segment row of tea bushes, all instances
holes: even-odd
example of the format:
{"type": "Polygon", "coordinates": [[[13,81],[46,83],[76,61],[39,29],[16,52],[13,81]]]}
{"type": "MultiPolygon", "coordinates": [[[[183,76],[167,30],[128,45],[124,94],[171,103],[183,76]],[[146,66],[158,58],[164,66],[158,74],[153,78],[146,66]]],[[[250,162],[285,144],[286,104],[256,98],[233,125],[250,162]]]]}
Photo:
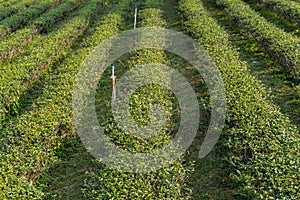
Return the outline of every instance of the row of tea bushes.
{"type": "Polygon", "coordinates": [[[29,42],[37,35],[40,33],[43,33],[54,24],[60,20],[61,20],[82,3],[82,0],[68,0],[70,1],[65,1],[36,19],[29,25],[22,29],[20,29],[4,38],[0,42],[0,60],[2,60],[6,57],[12,58],[12,56],[16,54],[19,50],[29,42]]]}
{"type": "Polygon", "coordinates": [[[283,16],[286,19],[292,22],[297,23],[300,27],[300,3],[294,1],[276,0],[255,0],[258,2],[262,5],[278,14],[283,16]]]}
{"type": "Polygon", "coordinates": [[[33,83],[39,75],[41,70],[45,69],[69,48],[73,43],[83,32],[89,26],[89,21],[94,14],[99,8],[98,4],[103,0],[95,0],[91,1],[88,1],[80,6],[80,8],[70,15],[66,22],[62,26],[61,28],[44,36],[38,36],[30,43],[16,56],[1,63],[0,85],[1,97],[0,102],[1,106],[0,111],[0,116],[2,119],[6,116],[12,113],[17,113],[19,108],[19,99],[26,91],[29,85],[33,83]]]}
{"type": "Polygon", "coordinates": [[[45,0],[43,1],[38,3],[16,14],[1,21],[0,22],[0,39],[9,34],[13,32],[19,28],[25,26],[30,21],[35,18],[39,16],[43,13],[61,3],[61,0],[45,0]]]}
{"type": "MultiPolygon", "coordinates": [[[[179,160],[173,162],[172,165],[152,172],[144,173],[134,173],[126,172],[106,167],[101,167],[96,171],[94,176],[87,180],[84,190],[85,195],[91,199],[188,199],[190,196],[190,191],[185,182],[187,175],[191,169],[187,168],[179,160]]],[[[143,153],[152,151],[164,147],[172,138],[169,124],[166,121],[166,126],[156,133],[155,136],[145,139],[137,138],[119,130],[114,122],[113,116],[102,107],[104,106],[99,106],[101,110],[99,111],[100,115],[98,120],[103,127],[107,135],[121,148],[126,149],[126,151],[143,153]]],[[[150,85],[138,91],[138,93],[131,96],[130,103],[131,115],[137,124],[142,126],[150,122],[148,117],[151,104],[156,103],[162,105],[167,112],[171,112],[171,102],[172,104],[171,94],[167,91],[156,85],[150,85]]],[[[162,6],[162,1],[149,0],[142,2],[142,10],[139,10],[138,17],[138,27],[162,27],[166,26],[166,21],[162,19],[163,13],[159,8],[162,6]]],[[[155,63],[168,64],[166,56],[163,51],[151,49],[144,49],[131,52],[128,60],[126,64],[131,70],[150,63],[155,63]]],[[[96,97],[103,105],[103,94],[99,93],[96,97]]],[[[101,81],[101,85],[105,84],[110,85],[109,78],[101,81]]],[[[164,38],[160,33],[156,33],[158,38],[164,38]]],[[[139,38],[145,37],[141,34],[139,38]]],[[[141,81],[139,80],[131,80],[134,81],[141,81]]],[[[108,92],[111,92],[109,87],[108,92]]]]}
{"type": "Polygon", "coordinates": [[[20,1],[17,3],[15,5],[13,0],[11,1],[2,2],[0,6],[0,21],[14,14],[23,10],[36,3],[36,1],[29,0],[25,0],[20,2],[20,1]]]}
{"type": "Polygon", "coordinates": [[[9,7],[18,3],[19,2],[21,1],[17,0],[10,0],[4,1],[6,0],[1,0],[0,3],[1,3],[0,8],[7,7],[9,7]]]}
{"type": "Polygon", "coordinates": [[[233,23],[238,25],[241,29],[247,32],[264,48],[268,51],[270,55],[274,57],[290,74],[296,81],[300,81],[300,39],[297,37],[285,32],[274,25],[270,24],[267,20],[254,11],[244,2],[240,0],[218,0],[217,3],[224,8],[224,10],[233,23]]]}
{"type": "MultiPolygon", "coordinates": [[[[102,24],[95,29],[91,28],[93,34],[85,40],[78,40],[80,44],[66,54],[60,63],[53,64],[43,73],[42,78],[44,85],[42,94],[33,103],[30,110],[29,110],[7,125],[1,132],[0,140],[1,144],[0,163],[1,167],[0,184],[0,199],[43,199],[44,195],[39,185],[35,184],[36,179],[57,160],[56,152],[62,144],[64,139],[69,136],[74,134],[74,127],[71,108],[73,85],[76,75],[81,66],[84,59],[95,46],[100,42],[117,33],[119,29],[118,27],[122,22],[120,16],[111,14],[107,14],[102,20],[102,24]]],[[[97,6],[93,5],[94,11],[87,14],[95,14],[100,11],[97,10],[97,6]]],[[[86,5],[90,5],[102,1],[88,1],[86,5]]]]}
{"type": "MultiPolygon", "coordinates": [[[[274,104],[266,99],[266,91],[262,85],[250,74],[245,62],[240,61],[238,51],[230,44],[228,35],[207,12],[200,0],[180,0],[180,9],[184,18],[184,23],[187,31],[191,33],[208,52],[218,67],[222,74],[226,91],[227,105],[226,127],[223,132],[223,138],[221,142],[227,150],[225,157],[228,162],[233,184],[236,188],[236,194],[239,198],[246,199],[299,199],[300,181],[299,168],[300,162],[299,158],[300,154],[300,142],[299,132],[274,104]]],[[[246,9],[239,8],[241,12],[247,13],[246,9]]],[[[255,15],[251,17],[255,20],[255,15]]],[[[239,5],[238,3],[231,6],[239,5]]]]}

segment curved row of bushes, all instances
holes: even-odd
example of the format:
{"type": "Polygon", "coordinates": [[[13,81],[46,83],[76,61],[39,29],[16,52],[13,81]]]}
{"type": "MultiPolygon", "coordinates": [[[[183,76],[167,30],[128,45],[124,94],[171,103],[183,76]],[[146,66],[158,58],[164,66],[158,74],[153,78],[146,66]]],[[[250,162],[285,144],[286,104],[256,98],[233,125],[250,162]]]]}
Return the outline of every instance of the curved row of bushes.
{"type": "Polygon", "coordinates": [[[46,31],[50,27],[58,21],[62,19],[66,16],[72,11],[76,9],[82,2],[82,0],[68,0],[70,1],[65,1],[59,5],[42,15],[38,18],[34,20],[31,24],[24,28],[16,31],[17,32],[12,33],[0,41],[0,62],[3,58],[7,57],[11,58],[15,54],[24,46],[34,38],[34,36],[46,31]]]}
{"type": "MultiPolygon", "coordinates": [[[[226,126],[223,132],[223,137],[222,144],[228,149],[228,153],[225,153],[225,157],[229,164],[233,185],[237,188],[236,193],[240,198],[247,199],[299,199],[300,181],[300,175],[299,171],[300,161],[300,142],[299,130],[291,124],[288,118],[281,113],[278,107],[267,100],[265,87],[250,74],[246,62],[240,61],[238,51],[230,44],[228,35],[207,12],[200,0],[180,0],[180,9],[184,18],[184,23],[187,31],[191,33],[208,52],[218,67],[222,74],[227,97],[227,107],[226,126]]],[[[247,12],[246,9],[239,8],[241,12],[247,12]]]]}
{"type": "Polygon", "coordinates": [[[11,3],[9,2],[14,3],[10,1],[1,3],[0,8],[0,21],[14,14],[23,10],[36,3],[36,1],[29,0],[25,0],[13,5],[9,4],[11,3]]]}
{"type": "MultiPolygon", "coordinates": [[[[188,199],[190,196],[190,191],[185,182],[185,180],[190,169],[184,167],[180,161],[174,161],[171,166],[153,172],[145,173],[130,173],[104,167],[97,171],[95,176],[88,180],[84,190],[87,197],[91,199],[188,199]]],[[[98,119],[107,133],[119,147],[124,148],[128,151],[135,152],[150,152],[157,148],[161,148],[172,139],[168,125],[157,133],[153,137],[145,139],[139,139],[121,131],[117,127],[112,116],[103,110],[103,106],[100,106],[104,117],[100,115],[100,119],[98,119]]],[[[148,116],[151,103],[157,103],[163,106],[168,112],[172,111],[168,109],[172,101],[170,95],[167,91],[158,86],[150,85],[137,92],[139,93],[131,96],[130,103],[131,114],[137,124],[142,126],[149,122],[148,116]]],[[[143,1],[143,9],[138,11],[138,27],[148,27],[159,26],[163,27],[167,24],[162,18],[163,12],[159,9],[162,5],[162,1],[143,1]]],[[[130,53],[129,60],[126,64],[132,69],[150,63],[168,63],[167,59],[163,51],[150,49],[142,49],[130,53]]],[[[104,98],[102,93],[99,93],[97,98],[104,98]]],[[[164,37],[157,32],[159,39],[164,37]]],[[[110,84],[109,78],[105,83],[110,84]]],[[[131,80],[135,82],[140,80],[131,80]]],[[[142,34],[139,38],[143,38],[142,34]]]]}
{"type": "Polygon", "coordinates": [[[0,139],[1,143],[0,162],[1,169],[0,180],[0,199],[42,199],[44,195],[39,186],[35,184],[35,180],[58,158],[55,155],[56,150],[61,146],[64,138],[74,134],[74,127],[71,108],[73,85],[76,75],[81,66],[84,59],[97,44],[111,36],[117,34],[120,25],[122,21],[120,15],[108,14],[102,19],[102,23],[97,29],[92,28],[93,34],[81,43],[74,49],[67,54],[60,64],[52,65],[43,75],[44,86],[42,95],[32,104],[31,110],[18,117],[15,121],[6,125],[5,129],[1,131],[1,135],[0,139]]]}
{"type": "Polygon", "coordinates": [[[28,24],[29,21],[39,16],[43,13],[61,3],[61,0],[45,0],[41,2],[39,2],[35,5],[33,5],[27,9],[24,10],[15,15],[12,16],[1,21],[0,22],[0,39],[9,34],[13,32],[19,28],[24,26],[28,24]]]}
{"type": "MultiPolygon", "coordinates": [[[[20,1],[14,0],[10,0],[4,1],[6,0],[0,0],[0,8],[7,8],[14,5],[18,3],[20,3],[20,1]]],[[[25,0],[22,2],[27,2],[25,0]]]]}
{"type": "Polygon", "coordinates": [[[18,2],[20,1],[18,0],[10,0],[4,1],[6,0],[1,0],[0,3],[1,3],[0,8],[4,7],[8,7],[13,5],[17,3],[18,2]]]}
{"type": "Polygon", "coordinates": [[[60,29],[45,36],[38,36],[14,58],[1,63],[0,85],[1,97],[0,106],[1,104],[0,113],[1,120],[6,114],[13,113],[17,113],[19,105],[18,104],[19,99],[24,93],[30,84],[34,82],[39,75],[41,70],[46,68],[68,49],[72,45],[76,38],[78,38],[89,25],[89,21],[94,14],[99,8],[99,4],[103,0],[92,0],[85,3],[77,10],[69,16],[68,20],[60,29]]]}
{"type": "Polygon", "coordinates": [[[277,13],[282,16],[286,19],[292,22],[297,23],[300,27],[300,3],[294,1],[276,0],[255,0],[258,2],[262,5],[269,9],[270,9],[276,13],[277,13]]]}
{"type": "Polygon", "coordinates": [[[224,8],[224,10],[233,23],[238,25],[242,29],[246,31],[264,48],[268,51],[270,55],[278,61],[291,75],[296,81],[300,81],[300,39],[290,34],[285,32],[274,25],[270,24],[269,22],[254,11],[244,2],[240,0],[218,0],[217,3],[224,8]]]}
{"type": "Polygon", "coordinates": [[[37,32],[43,32],[53,24],[59,20],[63,17],[67,15],[81,4],[87,0],[69,0],[63,2],[59,5],[55,7],[49,11],[44,15],[34,20],[33,25],[35,28],[37,32]]]}

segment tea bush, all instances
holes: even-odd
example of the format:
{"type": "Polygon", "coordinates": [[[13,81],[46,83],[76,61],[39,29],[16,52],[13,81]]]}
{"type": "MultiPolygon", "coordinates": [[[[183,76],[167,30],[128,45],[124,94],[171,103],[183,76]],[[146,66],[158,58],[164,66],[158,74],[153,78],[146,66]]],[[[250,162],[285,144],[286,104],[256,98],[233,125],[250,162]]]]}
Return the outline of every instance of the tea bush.
{"type": "MultiPolygon", "coordinates": [[[[191,190],[187,185],[185,181],[192,168],[183,165],[181,160],[173,162],[171,166],[160,169],[153,172],[145,173],[132,173],[119,171],[108,167],[100,167],[91,178],[86,181],[86,186],[83,190],[85,194],[88,198],[103,199],[186,199],[190,198],[191,190]]],[[[101,124],[109,137],[113,139],[114,143],[120,147],[132,152],[150,152],[167,144],[172,138],[172,133],[170,133],[170,123],[167,119],[166,126],[152,137],[142,140],[119,131],[111,115],[103,110],[103,106],[101,106],[100,119],[101,124]]],[[[162,105],[167,112],[172,112],[172,95],[166,90],[156,85],[150,85],[138,91],[140,93],[132,95],[130,108],[132,115],[136,123],[143,126],[149,122],[148,116],[150,107],[154,102],[162,105]]],[[[166,22],[161,18],[164,13],[159,9],[163,1],[147,1],[143,3],[143,9],[139,11],[139,18],[138,25],[142,27],[165,26],[166,22]]],[[[157,63],[168,64],[164,51],[152,49],[143,49],[130,53],[128,64],[129,68],[133,69],[137,67],[151,63],[157,63]]],[[[103,98],[103,94],[99,93],[98,98],[103,98]]],[[[141,34],[139,38],[144,38],[141,34]]],[[[109,80],[105,83],[110,84],[109,80]]],[[[140,80],[131,80],[135,82],[140,80]]],[[[160,34],[158,37],[163,38],[160,34]]]]}
{"type": "MultiPolygon", "coordinates": [[[[75,134],[71,108],[73,86],[74,80],[82,62],[91,50],[100,42],[117,33],[121,22],[121,17],[117,15],[109,14],[103,18],[103,24],[96,28],[95,32],[76,48],[65,55],[65,59],[57,66],[50,66],[47,72],[43,74],[44,88],[40,88],[43,92],[33,103],[31,109],[24,113],[16,119],[6,125],[1,131],[0,144],[1,142],[0,163],[1,168],[0,179],[0,199],[43,199],[43,193],[40,187],[35,182],[46,169],[57,160],[56,151],[61,146],[63,139],[75,134]]],[[[95,4],[102,1],[88,1],[84,10],[93,6],[93,12],[87,12],[94,14],[99,9],[95,4]]]]}
{"type": "Polygon", "coordinates": [[[13,113],[18,113],[19,106],[18,103],[20,96],[23,95],[26,90],[35,80],[39,75],[41,70],[45,69],[61,55],[72,45],[76,38],[78,38],[89,25],[89,21],[99,7],[97,5],[102,0],[94,0],[85,3],[71,15],[69,19],[61,28],[46,36],[39,36],[34,40],[15,57],[11,59],[1,63],[1,70],[4,72],[0,74],[0,86],[1,96],[0,106],[1,104],[0,113],[0,119],[13,113]]]}
{"type": "Polygon", "coordinates": [[[49,28],[58,21],[61,20],[72,11],[78,7],[82,2],[82,0],[72,0],[63,2],[54,8],[37,18],[33,20],[33,22],[29,25],[22,29],[20,29],[4,38],[0,42],[0,60],[2,60],[6,57],[12,58],[13,55],[17,53],[20,49],[33,39],[34,37],[40,33],[44,33],[49,28]]]}
{"type": "MultiPolygon", "coordinates": [[[[299,199],[300,181],[299,168],[300,164],[299,131],[296,127],[292,125],[288,118],[282,114],[277,106],[267,100],[265,88],[250,74],[246,63],[239,60],[239,54],[235,48],[230,44],[228,35],[207,12],[199,0],[180,0],[180,9],[184,18],[184,22],[187,31],[191,33],[208,52],[218,67],[222,74],[227,97],[227,108],[226,125],[223,135],[222,143],[228,150],[227,154],[224,153],[231,170],[231,177],[233,181],[233,185],[238,188],[236,194],[243,199],[299,199]]],[[[247,13],[247,9],[242,9],[241,7],[237,9],[243,14],[236,16],[235,13],[230,13],[243,21],[249,18],[242,15],[251,16],[251,12],[247,13]]],[[[240,3],[232,3],[229,7],[234,7],[240,5],[240,3]]]]}
{"type": "Polygon", "coordinates": [[[38,3],[22,11],[16,15],[12,16],[1,21],[0,22],[0,38],[2,38],[5,36],[21,27],[25,26],[30,20],[40,15],[53,7],[57,5],[62,1],[60,0],[45,0],[43,1],[38,3]]]}
{"type": "Polygon", "coordinates": [[[275,0],[255,0],[258,2],[262,5],[278,14],[283,16],[286,19],[291,21],[292,22],[297,23],[300,27],[300,3],[298,2],[293,1],[275,0]]]}
{"type": "Polygon", "coordinates": [[[218,0],[217,3],[224,8],[224,10],[233,23],[238,25],[242,29],[249,33],[262,47],[266,49],[268,53],[281,63],[296,81],[299,82],[300,80],[300,39],[295,36],[285,32],[274,25],[271,24],[257,13],[250,8],[245,2],[238,0],[218,0]]]}

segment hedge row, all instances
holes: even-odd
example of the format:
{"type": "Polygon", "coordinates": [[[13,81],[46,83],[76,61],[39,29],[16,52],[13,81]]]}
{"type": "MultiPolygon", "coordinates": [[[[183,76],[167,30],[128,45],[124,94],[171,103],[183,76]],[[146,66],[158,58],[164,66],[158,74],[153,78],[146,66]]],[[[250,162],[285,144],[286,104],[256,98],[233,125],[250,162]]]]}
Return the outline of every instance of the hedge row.
{"type": "Polygon", "coordinates": [[[34,36],[44,32],[55,23],[60,20],[66,16],[72,11],[76,9],[82,2],[82,0],[68,0],[70,1],[65,1],[33,21],[30,25],[11,34],[4,38],[0,42],[0,62],[3,58],[7,57],[11,58],[15,54],[24,46],[34,38],[34,36]]]}
{"type": "MultiPolygon", "coordinates": [[[[190,191],[185,183],[186,176],[189,170],[183,166],[180,161],[175,161],[172,165],[154,172],[144,173],[132,173],[120,171],[106,167],[102,168],[96,172],[96,176],[88,180],[85,189],[84,187],[85,195],[90,199],[188,199],[190,196],[190,191]]],[[[100,122],[106,132],[113,140],[117,144],[128,151],[135,152],[148,152],[156,148],[160,148],[170,141],[171,137],[168,125],[157,133],[153,137],[142,140],[120,131],[114,123],[111,115],[107,114],[104,117],[100,115],[100,122]]],[[[139,91],[139,93],[132,96],[130,109],[133,117],[138,124],[143,125],[149,121],[148,117],[149,113],[150,104],[154,102],[164,106],[167,111],[171,112],[168,108],[172,102],[168,92],[160,87],[154,85],[150,85],[139,91]]],[[[161,18],[163,14],[161,10],[157,8],[151,8],[152,6],[162,7],[162,1],[156,1],[144,1],[142,6],[147,8],[139,11],[138,16],[138,27],[165,26],[166,22],[161,18]]],[[[168,64],[166,57],[162,51],[150,49],[137,50],[130,54],[130,60],[126,62],[129,68],[133,68],[150,63],[161,63],[168,64]]],[[[103,98],[103,94],[99,93],[97,98],[103,98]]],[[[110,84],[109,78],[105,83],[110,84]]],[[[157,37],[162,37],[160,32],[157,37]]],[[[144,36],[140,35],[141,39],[144,36]]]]}
{"type": "Polygon", "coordinates": [[[7,0],[9,1],[0,0],[0,8],[4,7],[8,7],[12,5],[18,1],[16,0],[7,0]]]}
{"type": "Polygon", "coordinates": [[[4,1],[6,0],[1,0],[0,3],[1,3],[0,7],[8,7],[13,5],[17,3],[18,2],[20,1],[18,0],[8,0],[4,1]]]}
{"type": "Polygon", "coordinates": [[[62,2],[60,5],[59,5],[49,11],[44,15],[43,15],[35,20],[34,19],[33,25],[35,28],[37,32],[41,32],[46,31],[44,30],[50,27],[50,26],[62,18],[67,15],[72,11],[76,9],[79,5],[86,1],[87,0],[70,0],[62,2]]]}
{"type": "Polygon", "coordinates": [[[45,0],[43,1],[38,3],[18,13],[18,14],[5,19],[0,22],[0,39],[9,34],[13,32],[19,28],[24,26],[29,23],[28,22],[37,17],[43,13],[61,3],[61,0],[45,0]]]}
{"type": "Polygon", "coordinates": [[[0,119],[5,117],[6,114],[18,112],[18,103],[19,99],[24,93],[30,84],[34,82],[39,75],[40,71],[46,68],[67,50],[89,25],[89,21],[94,14],[99,8],[98,4],[103,0],[93,0],[85,3],[77,10],[69,16],[69,19],[59,30],[55,31],[48,35],[44,36],[38,36],[14,58],[1,63],[0,85],[1,97],[0,102],[1,106],[0,111],[0,119]]]}
{"type": "Polygon", "coordinates": [[[120,15],[108,14],[102,20],[103,22],[88,39],[84,41],[73,50],[67,53],[66,58],[61,64],[50,67],[48,71],[44,73],[43,77],[44,85],[43,92],[33,104],[31,110],[25,113],[14,122],[10,123],[2,132],[0,138],[1,144],[0,163],[1,167],[0,180],[0,199],[42,199],[44,195],[39,185],[34,184],[36,180],[51,164],[56,161],[55,152],[61,145],[64,138],[74,134],[74,127],[71,108],[73,85],[77,73],[81,66],[84,59],[97,44],[118,32],[118,27],[121,23],[120,15]]]}
{"type": "Polygon", "coordinates": [[[28,0],[24,0],[14,5],[10,5],[9,2],[5,2],[0,5],[0,21],[14,14],[23,10],[36,3],[36,1],[28,0]]]}
{"type": "MultiPolygon", "coordinates": [[[[226,126],[223,132],[223,137],[222,144],[229,150],[225,157],[228,162],[234,185],[237,189],[237,195],[243,199],[300,199],[300,168],[300,141],[299,132],[274,104],[266,99],[266,89],[250,74],[245,62],[239,60],[239,53],[229,42],[229,36],[225,30],[219,26],[215,20],[209,15],[199,0],[180,0],[180,9],[184,18],[184,23],[187,31],[191,33],[208,52],[218,67],[222,74],[227,97],[227,105],[226,126]]],[[[247,11],[240,8],[243,11],[247,11]]]]}
{"type": "Polygon", "coordinates": [[[300,3],[294,1],[276,0],[255,0],[258,2],[262,5],[271,10],[281,15],[286,19],[292,22],[297,23],[300,27],[300,3]]]}
{"type": "Polygon", "coordinates": [[[300,81],[300,39],[282,30],[271,24],[265,19],[254,11],[245,3],[240,0],[218,0],[217,3],[223,7],[228,17],[236,24],[242,29],[246,31],[255,38],[255,40],[273,56],[277,60],[281,63],[296,81],[300,81]]]}

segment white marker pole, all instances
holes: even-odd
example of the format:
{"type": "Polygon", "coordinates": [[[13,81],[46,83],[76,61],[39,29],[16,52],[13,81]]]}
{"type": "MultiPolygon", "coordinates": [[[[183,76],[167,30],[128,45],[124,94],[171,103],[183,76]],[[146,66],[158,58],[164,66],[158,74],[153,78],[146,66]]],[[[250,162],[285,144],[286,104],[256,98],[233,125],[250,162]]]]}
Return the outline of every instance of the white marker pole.
{"type": "Polygon", "coordinates": [[[137,7],[135,8],[134,21],[134,31],[136,31],[137,15],[137,7]]]}
{"type": "Polygon", "coordinates": [[[112,90],[113,89],[112,93],[111,106],[113,107],[116,103],[116,89],[115,82],[116,76],[114,74],[114,61],[112,64],[112,77],[111,75],[112,83],[112,88],[113,86],[112,90]]]}

